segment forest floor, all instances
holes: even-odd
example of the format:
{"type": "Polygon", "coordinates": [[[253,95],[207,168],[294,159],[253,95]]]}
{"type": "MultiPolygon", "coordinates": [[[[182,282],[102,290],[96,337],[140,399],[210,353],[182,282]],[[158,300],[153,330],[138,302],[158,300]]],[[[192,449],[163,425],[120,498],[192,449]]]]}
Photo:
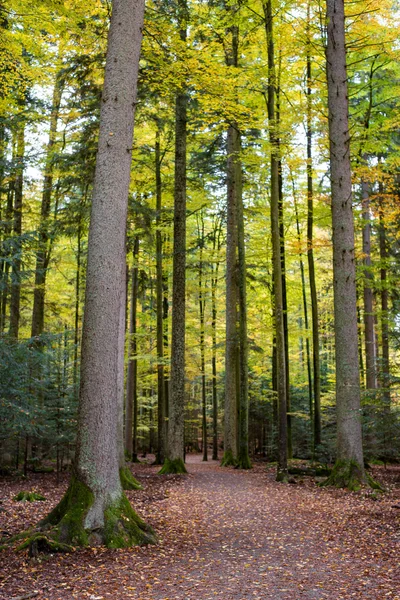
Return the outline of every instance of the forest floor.
{"type": "MultiPolygon", "coordinates": [[[[26,553],[9,548],[0,553],[0,599],[37,597],[41,600],[103,599],[170,600],[248,600],[253,599],[297,600],[400,599],[400,509],[400,467],[374,467],[373,475],[391,490],[377,500],[368,492],[352,493],[341,490],[317,487],[313,479],[305,477],[294,485],[274,482],[274,468],[265,469],[265,464],[258,464],[250,472],[221,467],[213,461],[204,464],[198,455],[188,457],[188,476],[157,476],[158,468],[146,463],[133,465],[133,472],[143,485],[143,491],[127,492],[137,512],[154,527],[159,537],[159,545],[123,550],[81,549],[69,554],[42,555],[37,559],[29,559],[26,553]]],[[[54,474],[30,474],[27,481],[4,478],[0,480],[0,530],[14,534],[33,524],[48,512],[66,489],[68,476],[57,486],[54,474]],[[11,499],[18,491],[33,489],[46,495],[46,502],[16,503],[11,499]]]]}

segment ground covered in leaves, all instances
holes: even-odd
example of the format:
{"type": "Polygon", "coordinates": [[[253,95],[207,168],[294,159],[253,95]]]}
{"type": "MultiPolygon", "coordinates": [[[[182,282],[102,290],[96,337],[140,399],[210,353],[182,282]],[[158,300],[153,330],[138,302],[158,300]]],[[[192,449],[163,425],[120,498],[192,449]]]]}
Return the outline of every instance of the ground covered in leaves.
{"type": "MultiPolygon", "coordinates": [[[[281,484],[274,481],[275,470],[259,463],[251,472],[220,468],[216,462],[202,463],[199,456],[188,456],[188,476],[158,476],[158,468],[145,464],[134,465],[133,471],[144,490],[127,493],[138,513],[157,530],[159,545],[125,550],[79,549],[70,554],[58,554],[29,559],[27,553],[8,548],[0,553],[0,599],[37,597],[42,600],[105,599],[165,600],[258,599],[292,600],[400,599],[400,508],[400,467],[375,468],[372,474],[389,488],[389,493],[377,498],[367,492],[353,493],[335,489],[319,488],[311,477],[297,478],[297,484],[281,484]]],[[[67,487],[67,474],[57,487],[54,474],[30,474],[28,481],[0,479],[0,529],[4,535],[12,535],[34,524],[54,506],[67,487]],[[17,503],[12,500],[19,491],[36,491],[46,496],[46,501],[17,503]]]]}

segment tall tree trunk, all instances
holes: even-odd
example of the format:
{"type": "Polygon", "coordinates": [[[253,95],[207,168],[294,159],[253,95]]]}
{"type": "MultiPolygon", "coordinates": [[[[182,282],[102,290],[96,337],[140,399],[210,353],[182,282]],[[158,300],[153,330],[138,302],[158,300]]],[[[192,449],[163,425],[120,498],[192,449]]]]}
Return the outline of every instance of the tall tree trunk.
{"type": "Polygon", "coordinates": [[[371,269],[372,265],[371,258],[371,224],[370,205],[369,186],[367,182],[363,180],[361,184],[362,192],[362,203],[363,225],[362,240],[363,238],[364,288],[363,292],[364,300],[364,322],[365,344],[366,376],[366,383],[367,389],[377,389],[375,340],[373,298],[373,275],[371,269]]]}
{"type": "Polygon", "coordinates": [[[219,255],[221,244],[220,239],[222,222],[217,219],[215,225],[213,232],[213,254],[214,262],[211,283],[212,320],[212,390],[213,412],[213,449],[212,460],[218,460],[218,408],[217,385],[217,357],[216,353],[217,347],[217,332],[216,328],[217,324],[217,311],[216,294],[218,283],[219,259],[219,255]]]}
{"type": "Polygon", "coordinates": [[[72,480],[64,498],[43,522],[56,526],[54,534],[58,539],[83,545],[101,542],[110,547],[125,547],[137,543],[154,542],[153,532],[134,512],[123,492],[120,480],[118,456],[118,363],[120,310],[123,293],[122,270],[125,264],[125,240],[136,88],[144,8],[143,2],[134,0],[114,0],[109,36],[100,119],[100,127],[89,235],[85,314],[83,326],[81,379],[76,456],[72,480]]]}
{"type": "Polygon", "coordinates": [[[271,1],[269,0],[263,6],[264,10],[268,52],[268,86],[267,103],[269,126],[269,134],[271,146],[271,190],[270,194],[273,261],[274,310],[276,350],[276,370],[278,405],[278,459],[277,480],[287,480],[287,410],[286,401],[287,397],[286,382],[286,371],[283,298],[280,230],[279,207],[279,157],[277,153],[277,146],[275,110],[275,68],[273,30],[273,18],[271,1]]]}
{"type": "Polygon", "coordinates": [[[328,483],[355,489],[366,480],[364,467],[361,424],[360,383],[359,374],[357,318],[354,226],[352,207],[351,167],[350,162],[350,138],[348,126],[348,100],[344,20],[344,0],[327,0],[327,45],[326,49],[330,148],[330,164],[333,240],[334,311],[335,321],[336,375],[337,443],[337,459],[328,483]]]}
{"type": "Polygon", "coordinates": [[[314,214],[313,205],[313,166],[312,143],[313,134],[312,121],[312,74],[311,51],[310,8],[310,2],[308,2],[307,11],[307,130],[306,134],[307,140],[307,253],[310,291],[311,301],[312,329],[313,373],[313,390],[314,394],[313,427],[313,445],[314,449],[321,444],[321,396],[320,353],[318,304],[316,282],[314,258],[313,237],[314,214]]]}
{"type": "Polygon", "coordinates": [[[23,182],[25,146],[25,124],[21,123],[18,127],[16,134],[17,141],[16,146],[16,163],[14,173],[14,217],[13,230],[15,239],[13,251],[14,255],[12,270],[11,287],[10,310],[10,321],[9,334],[13,339],[18,339],[20,318],[20,301],[21,291],[22,241],[21,242],[22,229],[23,182]]]}
{"type": "MultiPolygon", "coordinates": [[[[7,248],[5,243],[11,235],[12,229],[12,223],[14,200],[14,181],[12,178],[8,185],[7,196],[7,201],[5,213],[5,220],[3,244],[4,249],[3,251],[5,256],[9,259],[10,257],[10,250],[7,248]]],[[[6,323],[8,299],[9,295],[9,276],[10,260],[4,260],[3,263],[2,282],[0,315],[1,323],[0,332],[4,331],[6,323]]],[[[15,151],[13,148],[13,158],[15,161],[15,151]]]]}
{"type": "Polygon", "coordinates": [[[386,409],[390,409],[391,400],[390,389],[390,373],[389,350],[389,308],[388,303],[389,297],[387,277],[387,262],[388,256],[386,235],[386,231],[383,208],[383,186],[380,182],[379,187],[379,235],[380,257],[381,268],[380,269],[381,291],[381,334],[382,338],[381,379],[381,385],[383,389],[383,395],[386,409]]]}
{"type": "Polygon", "coordinates": [[[203,267],[203,255],[205,239],[204,234],[204,218],[202,212],[198,220],[198,236],[200,247],[200,252],[198,272],[199,307],[200,329],[200,365],[202,385],[201,386],[202,410],[202,435],[203,457],[203,461],[208,461],[208,447],[207,424],[207,404],[206,383],[205,360],[205,301],[204,290],[206,286],[205,282],[203,286],[203,278],[204,274],[203,267]],[[201,226],[199,220],[201,221],[201,226]]]}
{"type": "Polygon", "coordinates": [[[240,133],[238,130],[236,139],[235,158],[236,183],[237,195],[236,201],[237,219],[238,266],[238,273],[237,278],[238,292],[239,324],[238,328],[239,356],[239,444],[237,466],[243,469],[251,469],[251,464],[249,456],[248,437],[248,416],[249,412],[248,389],[248,348],[247,325],[247,305],[246,282],[246,270],[245,247],[244,224],[242,187],[242,165],[240,156],[241,148],[241,140],[240,133]]]}
{"type": "MultiPolygon", "coordinates": [[[[168,456],[160,473],[186,473],[184,462],[184,432],[185,424],[184,420],[185,402],[185,305],[186,283],[185,273],[186,265],[186,152],[187,120],[187,104],[188,100],[186,90],[182,89],[177,93],[175,109],[175,171],[174,194],[174,234],[173,267],[172,318],[171,363],[168,434],[168,456]]],[[[187,34],[187,5],[186,0],[178,0],[178,10],[179,34],[182,42],[186,44],[187,34]]]]}
{"type": "Polygon", "coordinates": [[[64,81],[62,76],[58,73],[55,83],[53,92],[52,105],[50,116],[50,126],[49,137],[46,150],[46,158],[44,174],[40,221],[38,236],[38,248],[36,256],[34,295],[31,330],[31,337],[38,337],[43,333],[44,327],[45,297],[45,291],[47,272],[50,259],[50,250],[49,246],[50,232],[50,225],[49,221],[51,210],[51,204],[53,187],[54,165],[54,148],[56,141],[58,119],[62,95],[64,87],[64,81]]]}
{"type": "Polygon", "coordinates": [[[158,434],[156,460],[156,464],[163,464],[165,457],[165,448],[166,442],[165,433],[166,408],[165,403],[165,393],[164,366],[163,362],[164,354],[163,331],[163,279],[162,242],[161,221],[162,199],[161,161],[160,138],[160,128],[159,126],[156,133],[155,152],[156,192],[156,305],[157,323],[156,327],[157,331],[157,383],[158,407],[158,434]]]}
{"type": "Polygon", "coordinates": [[[131,291],[130,322],[130,327],[129,331],[130,343],[127,380],[125,426],[125,450],[129,458],[134,462],[138,462],[137,435],[137,412],[138,408],[137,397],[137,313],[138,287],[138,273],[139,243],[139,236],[135,236],[133,251],[132,284],[131,291]]]}
{"type": "MultiPolygon", "coordinates": [[[[299,258],[302,288],[302,294],[304,318],[304,322],[306,333],[306,352],[307,374],[309,398],[309,409],[311,429],[311,434],[313,434],[313,425],[314,421],[313,408],[313,397],[312,376],[311,363],[310,344],[308,335],[309,329],[308,311],[306,291],[306,286],[304,269],[303,256],[301,250],[299,258]]],[[[296,219],[297,236],[299,248],[301,248],[301,236],[299,218],[298,214],[297,201],[294,182],[292,178],[294,204],[296,219]]]]}
{"type": "MultiPolygon", "coordinates": [[[[233,122],[229,127],[227,133],[227,223],[226,246],[226,311],[225,372],[224,430],[224,453],[221,464],[223,466],[236,465],[239,451],[238,441],[239,437],[239,377],[238,362],[239,354],[237,322],[238,284],[237,277],[238,273],[237,250],[238,243],[237,230],[237,221],[238,171],[236,164],[238,160],[237,151],[240,141],[237,125],[233,122]]],[[[226,63],[228,67],[238,68],[238,60],[239,31],[236,24],[229,27],[228,32],[231,36],[231,41],[226,50],[226,63]]],[[[228,14],[235,10],[235,6],[227,6],[228,14]]]]}

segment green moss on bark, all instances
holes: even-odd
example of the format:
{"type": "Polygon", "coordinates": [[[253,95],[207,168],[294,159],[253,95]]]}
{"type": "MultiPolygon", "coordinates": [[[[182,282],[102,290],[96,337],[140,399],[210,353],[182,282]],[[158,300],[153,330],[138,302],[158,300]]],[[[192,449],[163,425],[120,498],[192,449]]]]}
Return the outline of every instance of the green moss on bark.
{"type": "Polygon", "coordinates": [[[186,474],[187,472],[186,468],[182,459],[178,458],[173,460],[165,459],[164,464],[159,473],[160,475],[169,474],[186,474]]]}
{"type": "Polygon", "coordinates": [[[123,490],[138,490],[143,489],[141,485],[133,476],[129,468],[125,467],[120,469],[120,479],[123,490]]]}
{"type": "Polygon", "coordinates": [[[229,451],[225,451],[221,462],[221,466],[223,467],[232,466],[236,467],[238,463],[237,459],[235,459],[231,450],[227,450],[229,451]]]}
{"type": "Polygon", "coordinates": [[[379,483],[375,482],[356,461],[352,460],[348,461],[344,460],[337,460],[329,476],[326,481],[319,484],[322,486],[333,486],[339,488],[345,488],[351,491],[356,491],[360,490],[362,486],[367,486],[376,489],[383,490],[379,483]]]}
{"type": "Polygon", "coordinates": [[[29,548],[29,556],[36,556],[40,553],[70,552],[74,549],[72,546],[57,541],[40,532],[38,532],[33,535],[29,537],[19,546],[18,546],[17,550],[21,550],[29,548]]]}
{"type": "Polygon", "coordinates": [[[289,478],[288,471],[287,469],[283,469],[278,467],[277,469],[277,473],[276,480],[278,482],[286,483],[289,483],[289,478]]]}
{"type": "Polygon", "coordinates": [[[125,495],[123,495],[120,500],[106,509],[105,514],[105,522],[103,536],[105,545],[109,548],[122,548],[137,545],[154,544],[158,541],[152,528],[143,521],[134,511],[125,495]]]}
{"type": "Polygon", "coordinates": [[[243,456],[239,455],[236,465],[236,468],[239,469],[247,470],[252,469],[252,465],[249,457],[247,453],[244,453],[243,456]]]}

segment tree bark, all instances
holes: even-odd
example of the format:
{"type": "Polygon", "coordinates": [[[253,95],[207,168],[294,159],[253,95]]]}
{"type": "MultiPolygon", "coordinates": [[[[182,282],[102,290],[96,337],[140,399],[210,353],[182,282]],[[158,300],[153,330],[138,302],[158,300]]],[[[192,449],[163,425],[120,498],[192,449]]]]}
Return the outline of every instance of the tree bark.
{"type": "Polygon", "coordinates": [[[312,143],[313,134],[312,121],[312,75],[311,52],[310,13],[310,2],[308,2],[307,9],[307,130],[306,134],[307,140],[307,254],[311,302],[312,328],[313,378],[313,391],[314,399],[313,422],[313,445],[314,449],[321,444],[321,399],[320,353],[318,303],[315,270],[313,242],[313,227],[314,223],[313,196],[313,166],[312,143]]]}
{"type": "Polygon", "coordinates": [[[138,462],[137,437],[137,339],[137,311],[138,289],[138,276],[139,236],[135,236],[133,251],[132,283],[131,292],[130,321],[130,328],[129,332],[130,340],[127,381],[126,402],[125,429],[125,450],[129,458],[134,462],[138,462]]]}
{"type": "Polygon", "coordinates": [[[263,5],[264,11],[268,53],[268,88],[267,103],[269,126],[269,134],[271,146],[271,190],[270,194],[271,212],[271,224],[273,259],[274,316],[275,324],[276,354],[276,378],[278,402],[278,459],[277,480],[283,481],[287,480],[287,410],[286,401],[287,397],[286,384],[286,370],[283,299],[281,253],[279,206],[279,157],[277,153],[276,125],[275,114],[275,69],[273,31],[273,18],[271,0],[263,5]]]}
{"type": "Polygon", "coordinates": [[[158,433],[156,463],[163,464],[165,457],[165,448],[166,444],[165,431],[166,408],[165,403],[165,393],[164,366],[163,362],[164,354],[163,331],[163,279],[162,234],[160,229],[161,225],[162,197],[161,162],[160,137],[160,128],[158,128],[156,133],[155,152],[156,192],[156,305],[157,323],[156,327],[157,331],[157,384],[158,406],[158,433]]]}
{"type": "Polygon", "coordinates": [[[350,138],[348,124],[348,101],[344,17],[344,0],[327,0],[327,46],[326,50],[327,66],[330,155],[330,165],[333,241],[334,308],[335,324],[337,438],[337,460],[328,483],[355,489],[366,480],[364,465],[361,426],[360,384],[359,374],[356,290],[355,248],[352,203],[350,152],[350,138]]]}
{"type": "MultiPolygon", "coordinates": [[[[181,89],[176,95],[175,116],[175,171],[174,194],[174,234],[173,267],[172,318],[171,361],[170,388],[168,432],[168,456],[161,471],[162,474],[171,473],[185,473],[186,469],[184,465],[185,393],[185,305],[186,283],[185,273],[186,265],[186,147],[187,125],[187,93],[185,89],[181,89]]],[[[187,37],[187,7],[186,0],[178,0],[178,16],[180,40],[185,44],[187,37]]]]}
{"type": "Polygon", "coordinates": [[[123,296],[122,271],[125,264],[125,239],[136,89],[144,9],[144,2],[135,0],[114,0],[109,36],[100,119],[100,127],[89,234],[85,314],[83,326],[81,378],[79,405],[77,445],[73,476],[68,491],[60,503],[44,521],[55,526],[58,539],[76,545],[103,543],[109,547],[125,547],[137,543],[154,542],[153,532],[134,512],[123,492],[120,479],[118,455],[118,373],[120,309],[123,296]]]}
{"type": "Polygon", "coordinates": [[[376,361],[373,300],[373,274],[371,270],[372,265],[371,256],[371,221],[370,208],[369,185],[364,179],[361,183],[362,197],[363,230],[362,234],[363,244],[364,284],[363,294],[364,300],[364,323],[365,345],[366,377],[366,383],[367,389],[376,389],[377,385],[376,372],[376,361]]]}
{"type": "Polygon", "coordinates": [[[380,258],[381,265],[380,269],[381,291],[381,330],[382,342],[381,375],[381,385],[383,389],[383,394],[386,410],[390,409],[391,400],[390,387],[390,373],[389,350],[389,297],[387,277],[387,262],[388,256],[386,235],[386,231],[383,208],[383,186],[380,182],[379,187],[379,236],[380,258]]]}
{"type": "Polygon", "coordinates": [[[217,324],[217,311],[216,294],[218,283],[219,259],[219,255],[221,244],[220,240],[221,232],[221,221],[217,219],[215,225],[213,232],[213,255],[214,261],[211,284],[212,320],[212,390],[213,412],[213,449],[212,460],[218,460],[218,408],[217,385],[217,357],[216,353],[217,347],[217,332],[216,328],[217,324]]]}

